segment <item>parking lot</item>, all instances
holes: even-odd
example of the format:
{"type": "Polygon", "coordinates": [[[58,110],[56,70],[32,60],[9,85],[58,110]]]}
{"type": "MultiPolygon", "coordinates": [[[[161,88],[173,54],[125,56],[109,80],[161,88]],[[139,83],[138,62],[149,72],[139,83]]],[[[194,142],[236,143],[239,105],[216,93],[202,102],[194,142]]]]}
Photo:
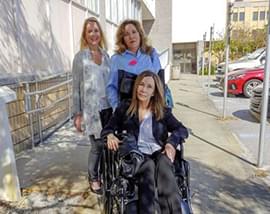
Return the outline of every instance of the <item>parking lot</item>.
{"type": "MultiPolygon", "coordinates": [[[[229,95],[227,99],[226,118],[225,122],[226,122],[233,133],[238,140],[241,145],[246,152],[248,160],[251,162],[256,164],[257,162],[259,143],[260,123],[250,114],[249,109],[249,105],[250,99],[243,96],[237,96],[229,95]]],[[[209,98],[214,104],[220,113],[221,117],[223,114],[223,93],[217,86],[218,82],[211,81],[209,92],[209,98]]],[[[268,154],[270,149],[270,126],[269,121],[266,126],[265,136],[264,157],[264,167],[270,168],[270,155],[268,154]]],[[[206,94],[208,91],[208,77],[201,77],[200,80],[206,94]]]]}

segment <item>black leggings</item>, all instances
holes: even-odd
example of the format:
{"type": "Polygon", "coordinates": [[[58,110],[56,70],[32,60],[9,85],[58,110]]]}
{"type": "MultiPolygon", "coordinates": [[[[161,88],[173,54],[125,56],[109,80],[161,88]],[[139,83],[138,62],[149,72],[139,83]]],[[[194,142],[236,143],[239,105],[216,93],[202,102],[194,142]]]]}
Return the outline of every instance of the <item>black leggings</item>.
{"type": "MultiPolygon", "coordinates": [[[[100,179],[100,174],[99,172],[101,156],[102,156],[103,142],[101,141],[102,140],[94,137],[96,136],[91,135],[90,137],[89,135],[91,146],[88,158],[88,172],[89,180],[92,181],[99,181],[100,179]]],[[[102,126],[103,127],[107,124],[112,114],[112,108],[107,108],[109,109],[105,109],[100,112],[100,118],[102,126]]]]}

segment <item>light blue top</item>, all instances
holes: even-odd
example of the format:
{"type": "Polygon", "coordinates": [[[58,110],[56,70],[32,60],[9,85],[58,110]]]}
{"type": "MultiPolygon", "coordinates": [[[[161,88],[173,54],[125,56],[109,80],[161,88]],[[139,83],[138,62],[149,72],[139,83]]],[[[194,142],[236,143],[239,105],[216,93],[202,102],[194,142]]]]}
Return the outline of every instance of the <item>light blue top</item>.
{"type": "Polygon", "coordinates": [[[150,113],[146,115],[140,125],[140,128],[138,140],[138,149],[144,154],[152,155],[156,150],[157,151],[161,149],[161,145],[157,144],[156,140],[153,135],[152,128],[152,113],[150,113]]]}
{"type": "Polygon", "coordinates": [[[109,101],[114,110],[115,109],[119,103],[118,90],[118,70],[124,70],[126,71],[137,75],[146,70],[149,70],[154,72],[157,73],[161,68],[159,57],[155,49],[153,48],[151,55],[149,55],[144,53],[139,49],[136,54],[128,50],[127,50],[121,54],[116,54],[112,56],[111,61],[111,67],[110,71],[109,80],[106,88],[109,101]]]}

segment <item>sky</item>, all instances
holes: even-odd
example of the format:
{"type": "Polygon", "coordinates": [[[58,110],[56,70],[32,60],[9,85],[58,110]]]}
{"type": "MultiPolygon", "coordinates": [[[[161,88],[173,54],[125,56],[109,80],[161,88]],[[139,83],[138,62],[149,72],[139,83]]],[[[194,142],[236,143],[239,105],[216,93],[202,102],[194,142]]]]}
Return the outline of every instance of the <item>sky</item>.
{"type": "Polygon", "coordinates": [[[203,40],[203,33],[207,32],[206,40],[209,40],[210,31],[210,27],[214,24],[214,37],[217,38],[220,33],[224,33],[225,29],[226,17],[226,0],[172,0],[172,4],[173,9],[172,14],[172,39],[173,43],[180,42],[192,42],[200,40],[203,40]]]}

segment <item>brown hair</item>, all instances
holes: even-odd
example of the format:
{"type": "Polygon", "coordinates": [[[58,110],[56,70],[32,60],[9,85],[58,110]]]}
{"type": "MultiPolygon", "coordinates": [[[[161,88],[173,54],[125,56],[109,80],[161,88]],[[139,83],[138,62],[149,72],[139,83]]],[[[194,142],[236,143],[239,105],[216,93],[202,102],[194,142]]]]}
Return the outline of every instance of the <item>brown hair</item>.
{"type": "Polygon", "coordinates": [[[127,111],[127,115],[131,116],[137,113],[138,112],[139,104],[137,97],[137,90],[143,78],[148,77],[152,77],[154,81],[155,85],[154,95],[152,96],[150,100],[149,107],[153,113],[154,113],[157,120],[159,120],[163,118],[164,114],[165,103],[164,96],[164,91],[163,86],[160,79],[158,75],[152,72],[147,70],[138,75],[135,82],[133,89],[132,98],[131,103],[127,111]]]}
{"type": "Polygon", "coordinates": [[[119,26],[116,33],[116,53],[120,54],[124,52],[127,48],[127,47],[124,41],[124,37],[125,29],[126,25],[130,24],[134,25],[134,26],[139,33],[140,37],[140,47],[144,53],[151,55],[150,54],[152,50],[152,46],[148,45],[147,37],[146,37],[143,29],[139,21],[130,19],[126,19],[128,20],[124,20],[119,26]]]}
{"type": "Polygon", "coordinates": [[[107,49],[107,45],[105,37],[103,31],[99,22],[95,17],[90,17],[88,18],[84,21],[83,28],[81,35],[80,44],[80,50],[87,48],[88,48],[88,44],[85,38],[86,30],[86,26],[87,28],[88,23],[93,22],[95,22],[97,25],[99,29],[101,37],[101,39],[99,43],[99,47],[104,48],[102,49],[107,49]]]}

